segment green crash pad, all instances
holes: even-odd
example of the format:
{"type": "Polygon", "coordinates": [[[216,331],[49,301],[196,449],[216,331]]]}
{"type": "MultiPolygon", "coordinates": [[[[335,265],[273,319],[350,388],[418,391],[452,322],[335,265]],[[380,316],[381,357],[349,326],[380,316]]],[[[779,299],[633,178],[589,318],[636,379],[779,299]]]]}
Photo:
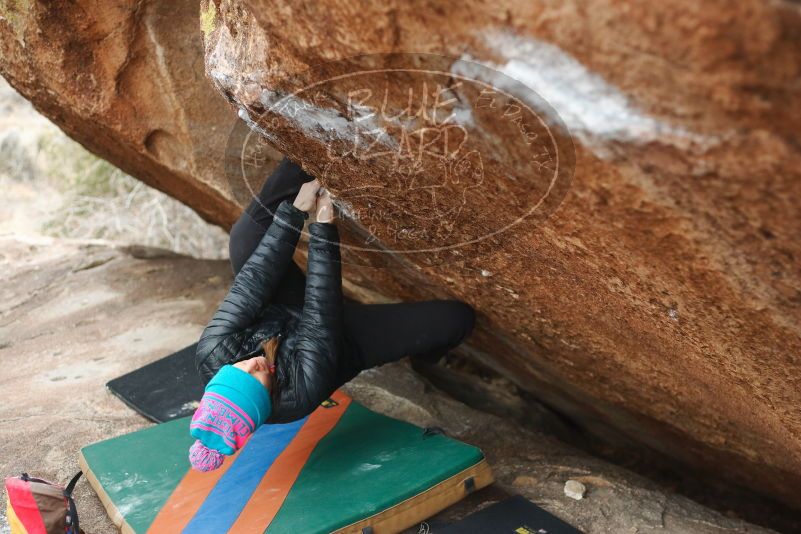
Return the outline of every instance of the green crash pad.
{"type": "Polygon", "coordinates": [[[479,449],[441,434],[426,432],[418,427],[371,411],[337,391],[334,396],[308,417],[290,424],[261,426],[241,451],[216,471],[201,473],[190,469],[187,452],[194,439],[189,435],[189,418],[182,418],[87,446],[81,452],[81,464],[113,520],[126,532],[186,532],[195,533],[250,532],[289,533],[360,532],[370,526],[375,534],[397,532],[437,512],[492,481],[491,472],[479,449]]]}

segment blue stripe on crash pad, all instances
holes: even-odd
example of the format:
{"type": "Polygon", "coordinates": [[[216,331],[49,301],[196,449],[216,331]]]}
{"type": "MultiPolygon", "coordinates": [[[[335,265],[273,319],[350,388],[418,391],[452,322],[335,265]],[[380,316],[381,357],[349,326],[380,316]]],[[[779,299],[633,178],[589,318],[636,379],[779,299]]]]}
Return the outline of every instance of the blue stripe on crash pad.
{"type": "Polygon", "coordinates": [[[276,458],[293,439],[307,418],[286,424],[264,424],[253,434],[234,462],[205,499],[201,507],[182,532],[189,534],[201,533],[220,534],[229,530],[245,506],[261,480],[276,458]]]}

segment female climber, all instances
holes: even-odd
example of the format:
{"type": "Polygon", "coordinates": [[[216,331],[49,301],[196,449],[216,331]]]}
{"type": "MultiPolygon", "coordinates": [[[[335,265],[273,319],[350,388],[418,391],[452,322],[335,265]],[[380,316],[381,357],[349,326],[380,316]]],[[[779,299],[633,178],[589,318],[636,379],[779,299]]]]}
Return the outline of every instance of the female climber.
{"type": "Polygon", "coordinates": [[[231,230],[229,246],[231,263],[235,274],[233,285],[199,339],[196,356],[196,366],[207,387],[189,428],[196,440],[190,449],[190,460],[194,468],[205,472],[220,467],[225,455],[233,455],[262,423],[287,423],[308,415],[342,385],[363,370],[397,360],[408,355],[435,361],[463,341],[472,330],[475,315],[470,305],[450,300],[366,305],[342,300],[339,237],[331,198],[310,175],[289,161],[284,159],[231,230]],[[308,263],[305,277],[292,258],[306,219],[314,212],[317,220],[309,225],[308,263]]]}

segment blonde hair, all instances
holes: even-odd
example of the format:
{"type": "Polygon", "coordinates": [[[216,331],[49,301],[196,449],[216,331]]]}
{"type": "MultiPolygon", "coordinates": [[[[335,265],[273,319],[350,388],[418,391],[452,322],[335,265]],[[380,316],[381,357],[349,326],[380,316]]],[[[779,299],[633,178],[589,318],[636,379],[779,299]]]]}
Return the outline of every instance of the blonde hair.
{"type": "Polygon", "coordinates": [[[267,360],[268,364],[273,365],[275,364],[278,347],[280,342],[280,339],[277,335],[267,340],[262,343],[262,347],[264,351],[264,355],[267,360]]]}

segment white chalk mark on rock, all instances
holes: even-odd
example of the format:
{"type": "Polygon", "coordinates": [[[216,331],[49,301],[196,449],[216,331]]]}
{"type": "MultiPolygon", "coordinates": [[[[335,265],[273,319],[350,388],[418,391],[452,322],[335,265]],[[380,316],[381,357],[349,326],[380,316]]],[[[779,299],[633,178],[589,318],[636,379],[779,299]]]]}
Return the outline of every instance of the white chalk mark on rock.
{"type": "Polygon", "coordinates": [[[529,37],[524,37],[504,32],[494,31],[481,35],[488,46],[507,61],[502,65],[479,61],[466,55],[452,66],[453,73],[481,80],[524,100],[538,112],[540,103],[530,96],[515,94],[514,87],[507,76],[525,84],[555,109],[573,135],[600,157],[609,157],[609,142],[641,143],[658,142],[686,149],[693,144],[709,145],[718,142],[715,137],[698,134],[647,115],[630,102],[626,95],[599,75],[591,71],[576,59],[555,45],[529,37]],[[505,75],[486,79],[488,71],[470,63],[480,63],[505,75]]]}

